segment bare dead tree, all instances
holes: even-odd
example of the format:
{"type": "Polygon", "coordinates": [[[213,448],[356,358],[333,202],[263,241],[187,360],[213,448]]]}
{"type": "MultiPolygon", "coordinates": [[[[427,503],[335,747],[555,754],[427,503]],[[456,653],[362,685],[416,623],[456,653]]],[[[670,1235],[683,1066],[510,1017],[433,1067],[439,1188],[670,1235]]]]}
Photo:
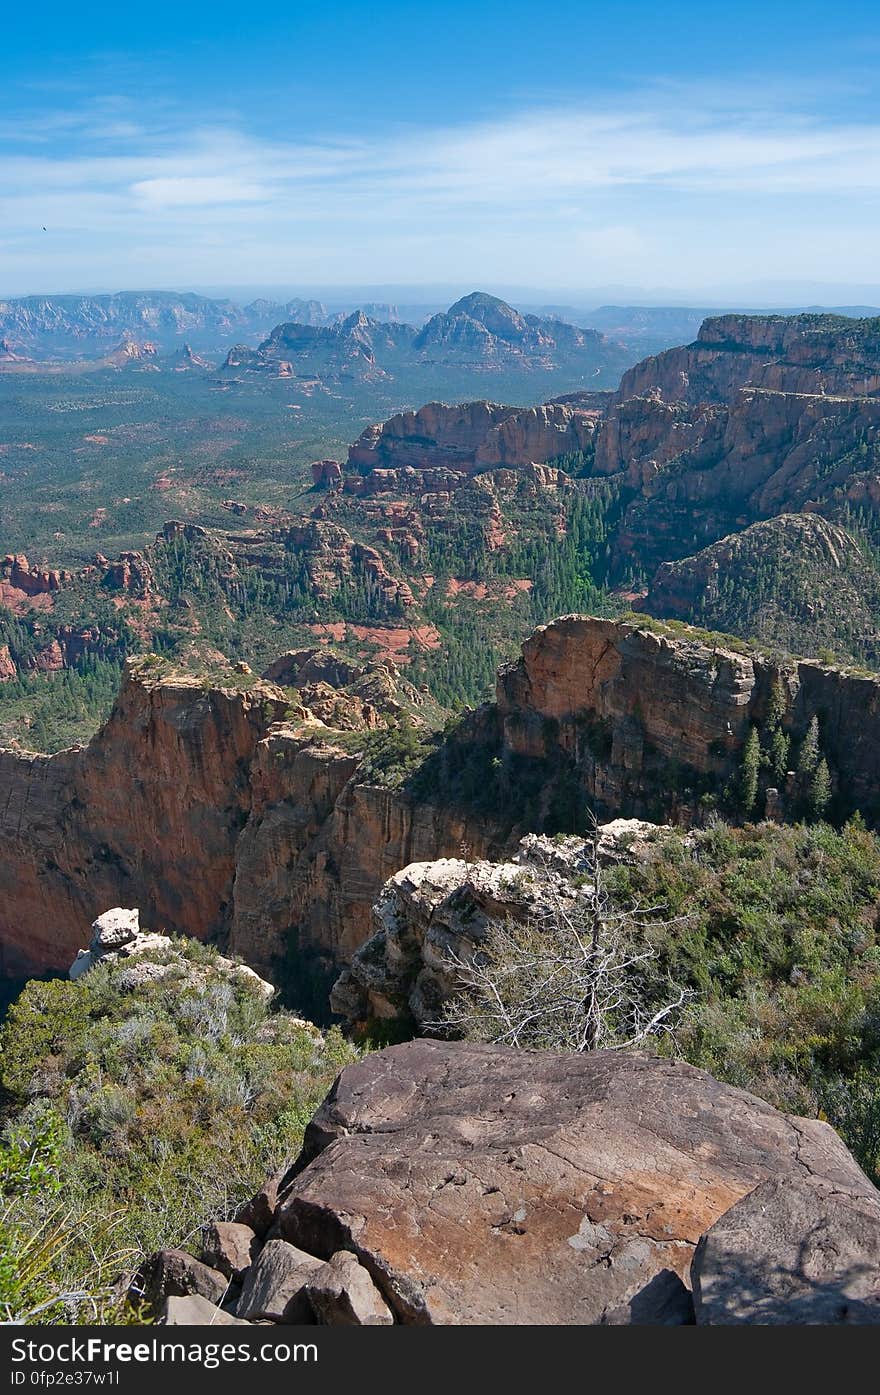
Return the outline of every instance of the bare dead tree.
{"type": "Polygon", "coordinates": [[[662,919],[661,906],[616,908],[609,896],[601,863],[598,830],[593,829],[584,884],[577,888],[567,886],[545,866],[537,869],[532,911],[521,921],[512,916],[491,924],[486,937],[470,957],[452,954],[458,989],[448,1004],[442,1026],[448,1033],[474,1040],[501,1043],[528,1049],[589,1051],[633,1047],[671,1030],[675,1015],[691,995],[688,990],[666,982],[658,1003],[658,984],[650,985],[650,964],[658,955],[645,933],[662,919]]]}

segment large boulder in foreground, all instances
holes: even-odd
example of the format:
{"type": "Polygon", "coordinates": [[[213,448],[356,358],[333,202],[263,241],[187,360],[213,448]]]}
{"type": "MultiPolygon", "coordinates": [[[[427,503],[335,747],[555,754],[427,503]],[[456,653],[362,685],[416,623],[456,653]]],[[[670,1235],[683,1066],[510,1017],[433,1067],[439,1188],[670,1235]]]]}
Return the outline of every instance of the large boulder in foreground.
{"type": "Polygon", "coordinates": [[[694,1322],[690,1273],[696,1242],[722,1215],[765,1180],[810,1177],[880,1222],[880,1198],[829,1125],[782,1114],[762,1101],[678,1061],[612,1052],[566,1055],[419,1039],[370,1056],[344,1070],[307,1130],[303,1153],[281,1191],[276,1234],[325,1261],[341,1250],[351,1251],[368,1271],[398,1322],[429,1324],[569,1324],[694,1322]]]}

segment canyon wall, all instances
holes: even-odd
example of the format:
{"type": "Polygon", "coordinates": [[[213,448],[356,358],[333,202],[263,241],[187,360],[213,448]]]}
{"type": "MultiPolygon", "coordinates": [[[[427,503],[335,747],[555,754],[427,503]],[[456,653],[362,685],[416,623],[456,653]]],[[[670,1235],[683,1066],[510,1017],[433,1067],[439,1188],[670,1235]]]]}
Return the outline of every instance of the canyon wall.
{"type": "Polygon", "coordinates": [[[383,423],[369,426],[349,449],[348,466],[367,471],[377,468],[412,467],[421,469],[447,467],[470,473],[495,466],[544,463],[562,454],[586,449],[591,443],[600,411],[560,402],[525,408],[509,407],[481,400],[452,406],[430,402],[416,411],[402,412],[383,423]]]}
{"type": "Polygon", "coordinates": [[[872,820],[880,810],[880,677],[804,660],[779,663],[743,645],[741,651],[704,641],[698,631],[570,616],[538,629],[523,645],[523,658],[499,673],[497,703],[502,763],[515,756],[556,768],[568,766],[596,810],[603,815],[688,820],[701,793],[718,793],[738,771],[744,743],[753,725],[760,729],[766,721],[773,682],[779,678],[787,705],[783,725],[795,745],[802,740],[813,717],[818,720],[823,750],[833,770],[841,815],[859,809],[872,820]]]}
{"type": "Polygon", "coordinates": [[[231,902],[235,846],[251,802],[249,772],[257,741],[288,703],[281,689],[261,683],[246,692],[210,685],[195,678],[154,676],[148,661],[130,661],[112,716],[88,746],[49,757],[0,751],[0,951],[5,974],[67,968],[83,942],[84,928],[110,905],[137,906],[150,930],[180,930],[203,939],[220,932],[231,902]]]}
{"type": "Polygon", "coordinates": [[[753,523],[781,513],[808,510],[839,518],[848,505],[876,510],[880,497],[877,448],[880,428],[880,322],[829,316],[727,316],[705,321],[696,343],[647,359],[626,373],[596,435],[594,473],[617,478],[626,492],[627,506],[613,545],[618,570],[634,564],[648,570],[691,553],[753,523]]]}
{"type": "Polygon", "coordinates": [[[330,729],[304,708],[288,721],[288,697],[272,683],[248,680],[238,687],[156,672],[147,660],[129,664],[114,714],[88,747],[49,757],[0,752],[0,940],[5,974],[67,967],[82,943],[84,927],[110,905],[139,906],[146,927],[220,939],[262,973],[274,973],[290,944],[334,966],[344,965],[370,932],[370,910],[385,879],[411,862],[446,856],[503,857],[530,831],[583,831],[586,812],[687,822],[699,816],[702,796],[719,797],[740,768],[744,741],[766,718],[772,685],[780,677],[786,700],[785,728],[797,744],[816,715],[841,815],[859,807],[872,820],[880,813],[880,680],[805,660],[779,667],[761,655],[707,644],[694,631],[570,616],[541,628],[524,644],[522,659],[500,671],[496,702],[468,715],[429,757],[412,789],[383,788],[359,775],[358,741],[330,729]]]}
{"type": "Polygon", "coordinates": [[[831,314],[759,315],[731,314],[704,319],[695,343],[670,349],[642,361],[623,373],[617,396],[620,401],[656,390],[668,401],[709,402],[727,401],[745,384],[788,393],[857,396],[880,394],[880,319],[855,319],[831,314]]]}

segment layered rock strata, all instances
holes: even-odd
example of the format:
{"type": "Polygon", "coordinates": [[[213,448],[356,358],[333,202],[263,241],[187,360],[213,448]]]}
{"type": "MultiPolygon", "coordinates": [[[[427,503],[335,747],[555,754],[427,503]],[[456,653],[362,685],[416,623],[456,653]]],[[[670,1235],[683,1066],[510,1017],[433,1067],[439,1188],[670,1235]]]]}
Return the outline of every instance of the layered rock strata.
{"type": "Polygon", "coordinates": [[[304,706],[290,714],[290,697],[273,684],[244,677],[238,688],[162,673],[145,660],[130,664],[112,717],[88,747],[50,757],[0,752],[0,935],[7,973],[68,966],[80,944],[80,928],[109,905],[138,905],[153,928],[223,938],[259,972],[268,974],[291,941],[324,957],[326,969],[343,966],[371,932],[371,908],[385,880],[411,863],[460,856],[463,843],[470,859],[509,855],[528,831],[583,831],[587,812],[685,823],[698,815],[703,794],[720,795],[739,770],[745,740],[765,721],[776,679],[783,685],[785,731],[799,743],[816,716],[841,815],[858,807],[871,820],[880,812],[880,679],[808,661],[779,665],[756,653],[708,643],[690,631],[572,616],[541,628],[523,645],[523,658],[499,672],[496,702],[474,712],[435,749],[413,790],[368,783],[360,772],[362,743],[333,731],[304,706]]]}

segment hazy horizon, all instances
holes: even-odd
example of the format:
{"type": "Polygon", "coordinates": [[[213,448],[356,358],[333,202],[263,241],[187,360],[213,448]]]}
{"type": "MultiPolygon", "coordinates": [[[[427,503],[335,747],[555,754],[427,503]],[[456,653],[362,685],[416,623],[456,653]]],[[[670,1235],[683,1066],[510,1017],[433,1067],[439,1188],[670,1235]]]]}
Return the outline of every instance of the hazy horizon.
{"type": "Polygon", "coordinates": [[[750,287],[728,290],[710,288],[700,295],[673,288],[667,290],[642,287],[611,286],[580,290],[574,288],[482,285],[467,283],[439,285],[412,283],[289,285],[267,284],[219,284],[93,285],[30,289],[7,293],[0,286],[0,303],[16,300],[70,297],[103,297],[116,295],[191,294],[244,305],[260,298],[285,303],[297,299],[322,301],[330,311],[340,306],[376,303],[412,309],[448,306],[472,292],[485,292],[516,306],[588,313],[603,308],[770,311],[824,309],[880,312],[880,286],[831,286],[807,285],[797,288],[780,283],[774,294],[773,287],[750,287]]]}

